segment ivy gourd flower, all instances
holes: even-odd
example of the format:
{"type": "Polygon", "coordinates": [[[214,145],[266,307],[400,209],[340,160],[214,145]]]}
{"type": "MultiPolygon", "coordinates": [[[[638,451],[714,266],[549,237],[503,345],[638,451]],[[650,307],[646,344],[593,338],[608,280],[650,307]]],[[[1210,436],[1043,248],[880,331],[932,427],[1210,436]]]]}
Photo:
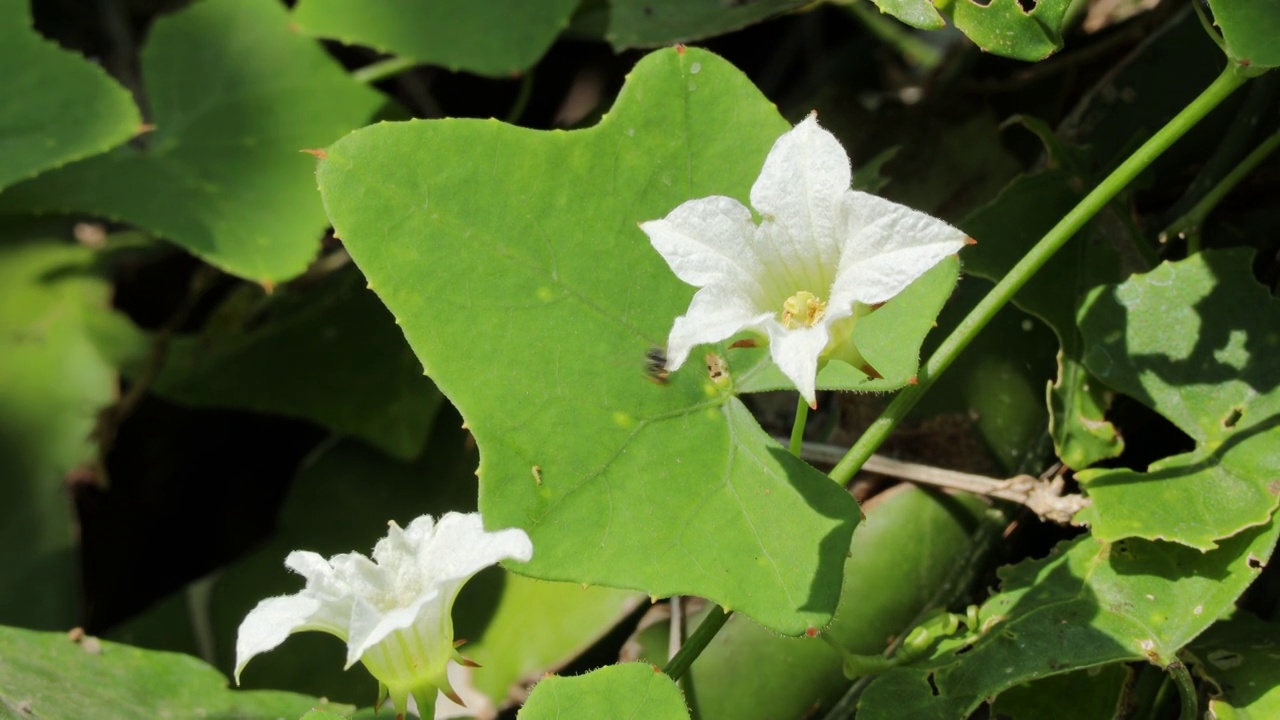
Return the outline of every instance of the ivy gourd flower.
{"type": "Polygon", "coordinates": [[[686,313],[676,319],[668,339],[666,370],[679,369],[696,345],[723,341],[744,330],[754,331],[768,339],[772,359],[811,406],[815,406],[816,374],[825,361],[836,357],[859,367],[866,365],[850,340],[857,315],[893,297],[943,259],[971,242],[962,231],[929,215],[867,193],[851,190],[850,160],[837,139],[818,124],[814,113],[776,140],[750,193],[750,202],[762,219],[757,226],[749,209],[733,198],[714,196],[686,201],[662,219],[639,224],[679,279],[698,288],[686,313]]]}
{"type": "Polygon", "coordinates": [[[431,718],[438,690],[461,704],[446,677],[448,660],[474,665],[455,651],[451,610],[461,586],[479,570],[505,559],[528,561],[532,556],[532,544],[525,532],[519,529],[485,532],[480,514],[447,513],[436,523],[431,516],[420,516],[403,529],[391,521],[388,534],[376,544],[371,559],[359,553],[338,554],[327,560],[314,552],[294,551],[287,556],[285,566],[306,577],[306,587],[296,594],[264,599],[249,613],[239,627],[236,648],[236,681],[251,658],[279,646],[291,633],[315,629],[333,634],[347,643],[346,669],[359,659],[379,682],[379,705],[389,696],[401,717],[412,694],[421,717],[431,718]]]}

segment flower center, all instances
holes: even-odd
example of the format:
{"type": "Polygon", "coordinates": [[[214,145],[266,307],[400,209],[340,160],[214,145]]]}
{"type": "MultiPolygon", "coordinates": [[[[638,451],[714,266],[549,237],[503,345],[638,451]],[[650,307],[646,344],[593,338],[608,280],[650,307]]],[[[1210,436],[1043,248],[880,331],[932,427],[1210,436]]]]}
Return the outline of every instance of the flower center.
{"type": "Polygon", "coordinates": [[[787,329],[795,329],[801,327],[811,327],[816,324],[824,317],[827,305],[815,295],[807,291],[800,291],[785,300],[783,304],[783,311],[781,315],[781,322],[787,329]]]}

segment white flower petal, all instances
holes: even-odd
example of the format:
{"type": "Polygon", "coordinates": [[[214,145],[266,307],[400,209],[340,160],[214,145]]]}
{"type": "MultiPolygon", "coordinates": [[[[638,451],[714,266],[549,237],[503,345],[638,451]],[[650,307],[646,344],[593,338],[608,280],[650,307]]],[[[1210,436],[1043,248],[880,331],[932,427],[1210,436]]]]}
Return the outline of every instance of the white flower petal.
{"type": "Polygon", "coordinates": [[[786,329],[780,323],[772,322],[768,324],[771,357],[780,370],[795,384],[802,397],[813,407],[816,403],[816,378],[819,357],[829,340],[829,332],[825,323],[806,328],[786,329]]]}
{"type": "Polygon", "coordinates": [[[493,532],[485,531],[480,513],[459,513],[451,512],[442,516],[436,525],[434,532],[419,548],[418,562],[424,573],[438,583],[467,579],[480,570],[503,560],[530,561],[534,548],[528,536],[523,530],[514,528],[493,532]]]}
{"type": "Polygon", "coordinates": [[[309,595],[305,590],[297,594],[270,598],[261,601],[245,618],[238,629],[236,645],[236,665],[234,671],[235,680],[239,684],[241,672],[254,656],[271,650],[278,646],[292,633],[307,630],[319,630],[331,633],[345,640],[346,616],[337,616],[319,599],[309,595]]]}
{"type": "Polygon", "coordinates": [[[791,264],[799,259],[816,267],[838,261],[845,233],[840,210],[843,196],[849,191],[851,180],[850,161],[839,141],[829,132],[819,126],[812,114],[775,142],[750,193],[751,204],[763,217],[762,225],[775,222],[783,232],[774,237],[778,253],[791,264]]]}
{"type": "Polygon", "coordinates": [[[883,302],[893,297],[947,256],[955,254],[966,245],[967,237],[964,232],[932,216],[867,193],[849,191],[845,201],[850,236],[858,240],[847,245],[834,286],[840,293],[839,301],[852,300],[868,304],[883,302]]]}
{"type": "Polygon", "coordinates": [[[695,346],[702,344],[720,342],[745,329],[761,327],[763,322],[772,317],[773,313],[759,308],[746,296],[725,285],[713,285],[697,291],[685,315],[678,317],[675,321],[667,343],[667,370],[675,370],[682,366],[695,346]]]}
{"type": "MultiPolygon", "coordinates": [[[[350,632],[345,668],[351,667],[367,651],[395,632],[409,629],[421,624],[430,627],[440,624],[442,613],[449,611],[441,606],[443,599],[438,588],[433,588],[429,593],[418,596],[408,605],[387,611],[380,611],[362,598],[357,599],[351,611],[350,632]]],[[[452,649],[452,637],[444,640],[442,645],[452,649]]],[[[431,631],[432,636],[439,634],[431,631]]]]}
{"type": "Polygon", "coordinates": [[[684,202],[663,219],[641,223],[640,227],[649,236],[651,243],[681,280],[698,288],[718,282],[750,282],[763,273],[761,264],[751,251],[750,240],[756,229],[749,209],[736,200],[720,195],[684,202]]]}

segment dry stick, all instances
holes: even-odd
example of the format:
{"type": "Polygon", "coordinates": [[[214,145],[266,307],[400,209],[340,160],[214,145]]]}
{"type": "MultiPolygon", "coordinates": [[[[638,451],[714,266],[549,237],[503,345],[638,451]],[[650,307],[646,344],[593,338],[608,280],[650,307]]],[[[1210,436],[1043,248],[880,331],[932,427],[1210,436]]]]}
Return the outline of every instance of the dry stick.
{"type": "MultiPolygon", "coordinates": [[[[1024,505],[1042,519],[1060,524],[1069,524],[1073,515],[1091,503],[1080,494],[1063,494],[1064,482],[1060,476],[1046,481],[1023,473],[1008,479],[999,479],[889,458],[883,455],[874,454],[862,465],[862,470],[900,479],[919,484],[989,496],[1024,505]]],[[[836,464],[850,449],[835,445],[810,442],[804,445],[801,458],[811,463],[836,464]]],[[[784,438],[776,438],[780,443],[784,438]]]]}

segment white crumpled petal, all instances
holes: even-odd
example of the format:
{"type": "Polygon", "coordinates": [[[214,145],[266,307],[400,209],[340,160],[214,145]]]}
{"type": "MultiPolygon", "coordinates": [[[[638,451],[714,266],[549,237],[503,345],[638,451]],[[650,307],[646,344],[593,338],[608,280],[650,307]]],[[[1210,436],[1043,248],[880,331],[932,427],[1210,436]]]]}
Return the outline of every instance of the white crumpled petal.
{"type": "Polygon", "coordinates": [[[420,704],[433,702],[437,689],[448,694],[447,662],[456,655],[453,645],[452,604],[463,583],[480,570],[502,560],[528,561],[532,556],[532,544],[522,529],[485,532],[480,514],[447,513],[437,523],[429,516],[418,517],[404,530],[391,522],[388,533],[374,548],[372,560],[357,553],[339,554],[327,560],[312,552],[296,551],[287,556],[286,565],[306,577],[307,586],[296,594],[263,600],[243,620],[237,638],[236,681],[250,658],[279,646],[290,633],[308,630],[325,630],[348,644],[347,667],[361,659],[402,713],[411,694],[420,704]]]}
{"type": "Polygon", "coordinates": [[[819,126],[813,114],[775,141],[749,196],[762,221],[753,225],[748,210],[732,198],[716,196],[686,201],[664,218],[639,225],[678,278],[698,288],[686,313],[676,319],[668,338],[667,370],[679,369],[696,345],[721,342],[746,329],[768,337],[773,361],[812,406],[815,401],[817,372],[826,359],[842,348],[848,351],[857,304],[874,305],[890,299],[948,255],[956,254],[968,241],[964,233],[941,220],[887,200],[851,189],[850,160],[835,137],[819,126]]]}

